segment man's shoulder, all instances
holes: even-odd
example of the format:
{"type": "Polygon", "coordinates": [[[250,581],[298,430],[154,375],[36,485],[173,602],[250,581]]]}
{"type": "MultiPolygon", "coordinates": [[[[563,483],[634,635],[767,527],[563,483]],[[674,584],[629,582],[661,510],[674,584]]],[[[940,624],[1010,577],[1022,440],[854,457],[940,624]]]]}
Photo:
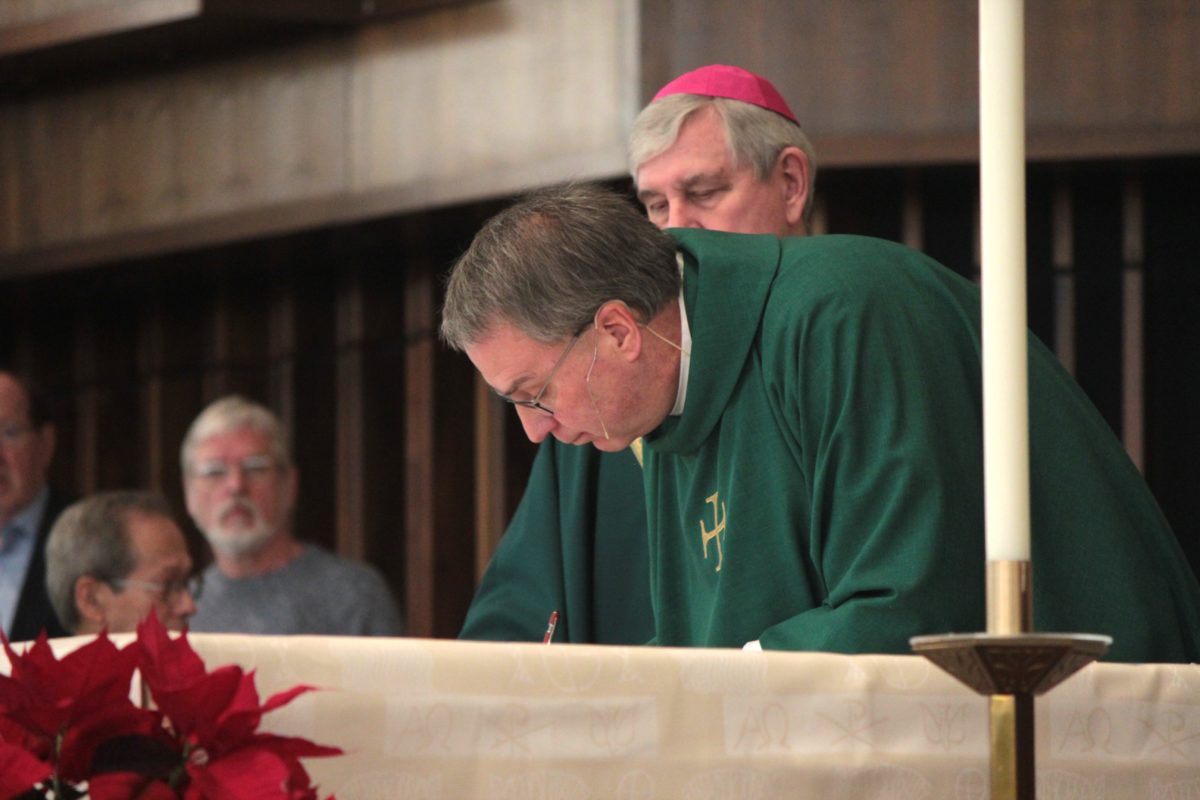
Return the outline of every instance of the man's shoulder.
{"type": "Polygon", "coordinates": [[[379,571],[373,566],[364,562],[344,557],[333,553],[321,546],[313,543],[305,543],[303,551],[293,563],[295,573],[305,575],[320,574],[323,580],[337,580],[352,581],[381,578],[379,571]]]}

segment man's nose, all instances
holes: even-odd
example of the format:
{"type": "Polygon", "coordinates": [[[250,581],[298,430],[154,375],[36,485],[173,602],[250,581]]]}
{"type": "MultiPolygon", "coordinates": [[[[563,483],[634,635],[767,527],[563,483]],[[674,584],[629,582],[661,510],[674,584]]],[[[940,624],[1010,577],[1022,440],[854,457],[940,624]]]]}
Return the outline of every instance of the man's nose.
{"type": "Polygon", "coordinates": [[[231,488],[234,492],[239,494],[244,492],[248,483],[247,474],[240,464],[235,464],[228,465],[228,471],[221,481],[222,485],[231,488]]]}
{"type": "Polygon", "coordinates": [[[174,610],[181,618],[185,620],[194,614],[197,608],[194,597],[190,589],[184,588],[175,599],[174,610]]]}
{"type": "Polygon", "coordinates": [[[519,419],[528,439],[535,444],[540,443],[547,437],[557,424],[553,416],[541,411],[518,406],[517,411],[519,419]]]}
{"type": "Polygon", "coordinates": [[[667,222],[667,227],[674,228],[685,228],[702,227],[696,217],[689,205],[685,202],[676,202],[670,204],[668,211],[667,222]]]}

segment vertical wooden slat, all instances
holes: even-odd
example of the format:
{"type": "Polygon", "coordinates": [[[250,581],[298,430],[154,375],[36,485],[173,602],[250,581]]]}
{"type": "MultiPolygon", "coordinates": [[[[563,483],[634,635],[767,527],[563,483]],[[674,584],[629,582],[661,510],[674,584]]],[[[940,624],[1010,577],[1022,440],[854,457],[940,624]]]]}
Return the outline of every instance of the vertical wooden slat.
{"type": "Polygon", "coordinates": [[[75,478],[77,491],[84,495],[94,493],[98,486],[98,446],[99,402],[96,371],[95,332],[94,321],[87,308],[80,308],[76,319],[74,348],[74,369],[73,382],[76,387],[76,429],[75,478]]]}
{"type": "Polygon", "coordinates": [[[223,395],[229,390],[228,361],[230,354],[230,316],[228,286],[223,280],[220,287],[214,294],[214,301],[208,326],[209,335],[203,381],[203,390],[205,401],[211,401],[223,395]]]}
{"type": "Polygon", "coordinates": [[[1123,253],[1122,308],[1122,437],[1128,453],[1140,471],[1145,469],[1145,392],[1144,265],[1143,210],[1142,188],[1139,174],[1131,169],[1127,174],[1123,189],[1122,217],[1123,221],[1122,247],[1123,253]]]}
{"type": "MultiPolygon", "coordinates": [[[[146,429],[144,445],[142,481],[144,485],[158,491],[164,491],[166,482],[163,412],[163,371],[164,331],[162,307],[157,296],[151,296],[143,305],[138,332],[138,372],[141,383],[140,387],[142,416],[146,429]]],[[[152,289],[146,288],[147,295],[151,295],[152,289]]]]}
{"type": "Polygon", "coordinates": [[[924,250],[924,224],[923,201],[921,193],[920,173],[916,170],[906,170],[904,178],[901,212],[901,220],[902,242],[909,247],[919,251],[924,250]]]}
{"type": "MultiPolygon", "coordinates": [[[[269,366],[268,393],[271,405],[293,440],[295,436],[295,323],[296,305],[292,284],[277,282],[271,285],[268,330],[268,352],[269,366]]],[[[294,448],[294,441],[288,443],[294,448]]]]}
{"type": "Polygon", "coordinates": [[[1055,279],[1054,284],[1055,305],[1054,324],[1054,350],[1062,365],[1072,374],[1076,372],[1075,343],[1075,285],[1073,239],[1073,213],[1070,177],[1065,171],[1059,170],[1054,181],[1052,208],[1052,262],[1055,279]]]}
{"type": "Polygon", "coordinates": [[[363,420],[364,410],[363,341],[364,335],[363,292],[360,268],[354,267],[341,272],[338,288],[335,328],[336,344],[336,537],[338,552],[344,556],[362,560],[366,553],[364,507],[364,441],[363,420]]]}
{"type": "Polygon", "coordinates": [[[405,426],[405,521],[406,553],[405,604],[408,632],[415,636],[432,636],[435,625],[436,571],[434,474],[436,457],[434,428],[435,398],[434,340],[430,334],[435,324],[436,292],[432,272],[424,263],[410,263],[406,266],[404,294],[405,338],[405,373],[407,377],[404,402],[405,426]]]}
{"type": "Polygon", "coordinates": [[[475,409],[476,431],[475,436],[476,540],[475,580],[481,577],[505,529],[508,514],[506,508],[507,484],[506,407],[495,395],[480,376],[475,379],[475,409]]]}

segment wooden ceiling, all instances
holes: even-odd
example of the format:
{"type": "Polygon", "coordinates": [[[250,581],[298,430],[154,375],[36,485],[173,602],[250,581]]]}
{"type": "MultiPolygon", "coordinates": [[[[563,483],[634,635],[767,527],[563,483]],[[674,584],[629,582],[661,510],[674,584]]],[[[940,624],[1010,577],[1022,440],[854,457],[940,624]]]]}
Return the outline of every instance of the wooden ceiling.
{"type": "Polygon", "coordinates": [[[54,2],[46,2],[38,12],[0,21],[0,93],[42,90],[60,83],[76,85],[83,80],[185,60],[225,55],[242,48],[262,49],[274,43],[286,44],[335,26],[362,25],[462,4],[470,0],[225,0],[123,0],[117,3],[69,4],[56,11],[54,2]]]}

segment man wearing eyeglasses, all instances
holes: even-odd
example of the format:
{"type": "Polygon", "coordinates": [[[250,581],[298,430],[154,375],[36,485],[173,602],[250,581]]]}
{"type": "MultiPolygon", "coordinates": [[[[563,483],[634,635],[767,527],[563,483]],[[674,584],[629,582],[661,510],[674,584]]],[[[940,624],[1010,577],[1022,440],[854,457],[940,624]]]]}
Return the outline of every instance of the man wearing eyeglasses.
{"type": "Polygon", "coordinates": [[[45,545],[51,526],[69,500],[47,486],[47,475],[55,449],[55,431],[44,398],[29,382],[10,372],[0,371],[0,627],[12,641],[31,640],[44,630],[52,637],[67,634],[52,609],[45,587],[45,545]]]}
{"type": "MultiPolygon", "coordinates": [[[[460,635],[468,639],[538,641],[553,610],[559,613],[555,641],[575,643],[642,644],[653,636],[646,515],[641,469],[630,451],[604,453],[547,436],[539,448],[524,496],[481,581],[460,635]]],[[[816,165],[813,148],[791,108],[769,80],[739,67],[713,64],[686,73],[667,83],[637,117],[629,141],[629,164],[639,198],[650,220],[659,228],[701,228],[731,232],[802,236],[809,233],[816,165]]],[[[542,392],[520,404],[546,413],[542,392]]]]}
{"type": "Polygon", "coordinates": [[[182,533],[163,497],[151,492],[117,491],[98,493],[70,506],[56,521],[47,544],[47,587],[56,612],[66,627],[75,634],[132,632],[150,614],[154,612],[167,628],[180,630],[195,611],[199,584],[191,584],[192,561],[182,533]]]}
{"type": "Polygon", "coordinates": [[[212,548],[214,563],[203,572],[205,590],[191,625],[196,631],[284,634],[400,635],[402,622],[393,597],[379,571],[365,564],[340,558],[315,545],[298,541],[292,533],[292,517],[297,501],[299,475],[291,460],[283,426],[269,409],[236,395],[217,400],[202,411],[188,430],[180,452],[188,512],[212,548]]]}
{"type": "MultiPolygon", "coordinates": [[[[625,198],[601,187],[570,186],[537,191],[489,220],[450,273],[440,329],[445,342],[466,354],[493,391],[514,401],[527,436],[614,451],[630,446],[644,458],[654,642],[666,646],[745,647],[855,653],[907,653],[909,637],[932,631],[979,631],[985,622],[979,287],[925,256],[893,242],[856,236],[778,237],[655,227],[625,198]]],[[[1031,524],[1039,580],[1034,582],[1034,628],[1043,631],[1084,631],[1112,636],[1111,661],[1187,663],[1200,659],[1200,587],[1143,479],[1099,413],[1049,350],[1029,337],[1031,524]]]]}

